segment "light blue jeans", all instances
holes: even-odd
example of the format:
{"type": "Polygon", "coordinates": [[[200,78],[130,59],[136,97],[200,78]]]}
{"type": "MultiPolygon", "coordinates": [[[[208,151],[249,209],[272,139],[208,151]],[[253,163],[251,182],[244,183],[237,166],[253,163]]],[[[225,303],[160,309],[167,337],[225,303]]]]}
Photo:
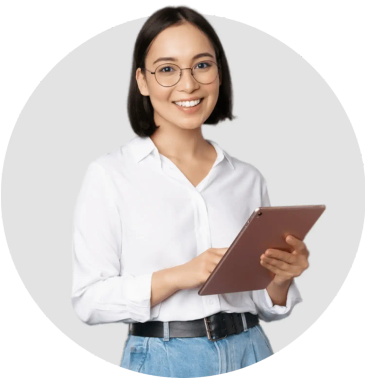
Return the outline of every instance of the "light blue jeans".
{"type": "Polygon", "coordinates": [[[274,354],[272,347],[260,324],[238,334],[232,334],[221,340],[211,341],[206,336],[202,337],[170,338],[166,340],[162,338],[137,336],[129,334],[125,345],[120,366],[136,372],[163,377],[179,377],[183,378],[202,377],[226,373],[246,367],[262,360],[274,354]]]}

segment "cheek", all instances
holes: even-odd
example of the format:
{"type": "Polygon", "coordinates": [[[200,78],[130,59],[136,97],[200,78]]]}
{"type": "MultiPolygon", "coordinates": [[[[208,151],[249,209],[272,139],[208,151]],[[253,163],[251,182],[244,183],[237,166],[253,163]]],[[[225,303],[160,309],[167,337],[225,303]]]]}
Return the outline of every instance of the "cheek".
{"type": "Polygon", "coordinates": [[[219,85],[217,85],[213,84],[206,87],[208,95],[206,99],[207,100],[208,100],[206,105],[208,106],[206,107],[213,108],[210,110],[213,110],[218,100],[219,94],[219,85]]]}
{"type": "Polygon", "coordinates": [[[169,92],[158,88],[153,91],[150,91],[150,100],[154,108],[155,109],[159,112],[163,112],[165,110],[166,112],[166,107],[169,103],[171,104],[170,100],[171,96],[169,92]]]}
{"type": "Polygon", "coordinates": [[[205,108],[208,113],[211,114],[213,111],[215,107],[218,100],[218,95],[212,95],[208,97],[207,96],[206,101],[205,108]]]}

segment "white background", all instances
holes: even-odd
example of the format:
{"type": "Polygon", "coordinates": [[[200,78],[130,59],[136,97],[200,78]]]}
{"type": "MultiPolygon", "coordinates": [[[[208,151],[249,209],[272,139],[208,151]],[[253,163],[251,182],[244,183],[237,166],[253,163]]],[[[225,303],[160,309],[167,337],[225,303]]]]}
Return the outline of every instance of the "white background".
{"type": "MultiPolygon", "coordinates": [[[[346,282],[356,260],[364,227],[365,193],[364,170],[358,137],[347,112],[340,99],[321,73],[292,47],[268,32],[244,22],[205,14],[220,38],[226,53],[232,76],[234,101],[233,113],[238,119],[221,123],[216,126],[203,125],[203,137],[215,141],[230,154],[257,167],[266,179],[272,206],[325,204],[327,208],[305,240],[310,253],[310,267],[296,281],[303,299],[288,318],[270,323],[260,322],[276,353],[290,346],[311,328],[326,312],[346,282]]],[[[14,125],[5,156],[1,181],[1,211],[6,242],[18,276],[27,293],[39,310],[56,329],[85,351],[115,366],[119,367],[128,329],[122,322],[91,326],[81,323],[71,308],[71,256],[72,220],[75,202],[87,165],[97,157],[126,143],[135,136],[128,119],[126,109],[134,42],[147,16],[129,22],[117,24],[89,38],[64,56],[47,72],[26,100],[14,125]]]]}

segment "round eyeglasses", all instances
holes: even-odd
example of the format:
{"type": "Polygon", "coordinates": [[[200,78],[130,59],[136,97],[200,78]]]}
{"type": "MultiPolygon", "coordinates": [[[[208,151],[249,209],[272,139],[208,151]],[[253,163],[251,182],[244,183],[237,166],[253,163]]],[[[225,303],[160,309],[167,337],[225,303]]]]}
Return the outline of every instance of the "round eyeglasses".
{"type": "Polygon", "coordinates": [[[154,72],[151,71],[146,68],[143,69],[154,75],[157,82],[162,86],[166,87],[170,87],[176,85],[180,80],[182,76],[182,70],[187,69],[191,70],[191,73],[194,79],[201,84],[210,84],[215,80],[218,75],[218,70],[220,67],[215,62],[211,61],[203,61],[198,63],[192,68],[181,68],[174,64],[167,63],[159,65],[154,72]]]}

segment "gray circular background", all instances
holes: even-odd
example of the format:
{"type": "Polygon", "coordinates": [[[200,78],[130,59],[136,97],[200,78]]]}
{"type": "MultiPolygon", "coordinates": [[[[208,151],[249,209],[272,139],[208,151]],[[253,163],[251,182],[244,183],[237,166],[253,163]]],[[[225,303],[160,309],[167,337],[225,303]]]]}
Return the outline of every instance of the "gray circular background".
{"type": "MultiPolygon", "coordinates": [[[[286,205],[325,204],[327,209],[304,240],[310,252],[310,267],[296,281],[304,301],[297,305],[289,317],[280,321],[262,324],[272,343],[275,352],[291,343],[314,323],[334,299],[349,272],[358,248],[364,221],[364,170],[358,143],[346,113],[331,89],[318,73],[297,53],[273,37],[245,24],[223,18],[206,16],[220,36],[231,70],[234,93],[234,113],[239,118],[214,126],[204,125],[203,132],[205,138],[214,140],[232,155],[257,167],[266,178],[272,206],[286,205]]],[[[146,18],[142,18],[110,29],[92,38],[70,53],[50,71],[37,87],[22,110],[11,137],[5,159],[2,184],[2,211],[7,242],[19,274],[30,294],[49,319],[70,338],[95,355],[119,366],[127,334],[127,326],[121,322],[90,326],[83,323],[76,317],[71,306],[71,227],[75,202],[86,167],[94,159],[129,141],[135,135],[129,124],[126,108],[133,50],[135,39],[146,18]]],[[[339,314],[339,325],[345,314],[339,314]]]]}

